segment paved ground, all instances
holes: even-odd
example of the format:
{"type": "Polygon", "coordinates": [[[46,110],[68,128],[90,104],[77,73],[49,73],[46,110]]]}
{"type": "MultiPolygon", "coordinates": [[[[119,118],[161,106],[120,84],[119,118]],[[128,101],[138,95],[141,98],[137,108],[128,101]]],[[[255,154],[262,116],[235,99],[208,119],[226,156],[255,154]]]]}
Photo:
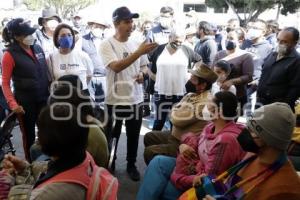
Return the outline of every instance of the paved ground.
{"type": "MultiPolygon", "coordinates": [[[[120,184],[119,191],[118,200],[134,200],[136,196],[140,183],[141,182],[135,182],[131,180],[128,176],[126,172],[126,136],[124,127],[123,126],[122,133],[120,140],[118,148],[116,164],[115,175],[118,179],[120,184]]],[[[143,177],[146,166],[144,162],[143,155],[144,147],[143,142],[144,134],[150,131],[149,127],[152,121],[150,117],[143,119],[143,124],[140,137],[137,161],[137,166],[143,177]]],[[[24,156],[23,150],[22,148],[20,131],[17,126],[13,131],[13,142],[16,149],[16,154],[23,158],[24,156]]]]}

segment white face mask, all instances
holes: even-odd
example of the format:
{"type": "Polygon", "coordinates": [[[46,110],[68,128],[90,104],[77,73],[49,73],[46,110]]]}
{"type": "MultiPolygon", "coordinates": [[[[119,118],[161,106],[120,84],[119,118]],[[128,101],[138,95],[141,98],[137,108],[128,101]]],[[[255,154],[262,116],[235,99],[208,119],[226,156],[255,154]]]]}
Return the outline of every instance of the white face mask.
{"type": "Polygon", "coordinates": [[[246,39],[251,40],[253,40],[258,38],[262,36],[263,32],[263,31],[259,29],[255,29],[251,28],[251,30],[250,28],[246,34],[246,39]]]}
{"type": "Polygon", "coordinates": [[[202,111],[202,117],[204,121],[211,121],[213,118],[209,110],[208,109],[206,104],[202,111]]]}
{"type": "Polygon", "coordinates": [[[47,21],[47,27],[52,31],[54,31],[57,26],[58,26],[59,22],[56,20],[52,19],[52,20],[47,21]]]}
{"type": "Polygon", "coordinates": [[[22,42],[26,45],[29,45],[30,46],[34,44],[35,40],[34,36],[33,35],[29,35],[25,37],[22,42]]]}
{"type": "Polygon", "coordinates": [[[287,55],[288,51],[288,46],[283,44],[278,44],[277,48],[276,46],[276,51],[277,51],[279,56],[283,56],[287,55]]]}
{"type": "Polygon", "coordinates": [[[92,34],[96,37],[98,38],[102,38],[104,34],[104,31],[102,29],[98,28],[95,28],[91,30],[92,34]]]}

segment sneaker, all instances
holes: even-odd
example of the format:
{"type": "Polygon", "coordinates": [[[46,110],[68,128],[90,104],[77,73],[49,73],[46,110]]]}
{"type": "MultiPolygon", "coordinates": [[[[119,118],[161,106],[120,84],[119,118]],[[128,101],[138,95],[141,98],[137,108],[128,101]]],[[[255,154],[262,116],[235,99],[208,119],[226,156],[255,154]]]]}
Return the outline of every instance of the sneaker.
{"type": "Polygon", "coordinates": [[[140,179],[140,174],[135,165],[127,165],[127,172],[130,178],[134,181],[139,181],[140,179]]]}

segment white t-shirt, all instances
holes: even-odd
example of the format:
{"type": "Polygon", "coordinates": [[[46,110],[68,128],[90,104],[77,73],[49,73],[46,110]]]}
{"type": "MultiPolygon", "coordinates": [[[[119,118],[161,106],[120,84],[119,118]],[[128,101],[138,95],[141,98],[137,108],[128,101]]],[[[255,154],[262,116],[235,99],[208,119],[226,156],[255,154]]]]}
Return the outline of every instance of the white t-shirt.
{"type": "Polygon", "coordinates": [[[186,92],[185,85],[189,78],[188,69],[188,63],[189,61],[187,57],[182,50],[183,49],[178,49],[175,53],[171,55],[167,49],[166,46],[165,48],[161,54],[158,58],[156,65],[157,65],[157,69],[155,86],[154,87],[158,94],[169,95],[181,95],[183,96],[186,92]]]}
{"type": "Polygon", "coordinates": [[[100,50],[100,55],[104,64],[107,68],[107,73],[106,77],[107,85],[107,93],[105,99],[105,103],[111,105],[119,104],[120,105],[130,105],[137,104],[143,102],[143,93],[142,84],[137,83],[135,79],[138,74],[139,74],[141,66],[147,65],[149,61],[145,55],[144,55],[139,58],[127,68],[118,73],[116,73],[108,67],[111,62],[123,59],[134,52],[138,47],[137,43],[129,39],[128,41],[124,42],[120,42],[113,37],[111,37],[101,43],[99,50],[100,50]]]}
{"type": "Polygon", "coordinates": [[[71,74],[79,76],[83,86],[83,90],[87,89],[87,76],[92,76],[93,74],[93,64],[88,55],[84,52],[80,50],[74,49],[68,54],[61,54],[57,49],[51,56],[50,54],[49,67],[54,79],[56,80],[62,76],[71,74]]]}
{"type": "MultiPolygon", "coordinates": [[[[213,83],[211,91],[211,94],[214,96],[217,92],[224,91],[224,90],[220,88],[220,86],[218,82],[214,82],[216,83],[213,83]]],[[[228,91],[234,93],[232,94],[236,95],[236,88],[233,84],[229,89],[228,91]]]]}

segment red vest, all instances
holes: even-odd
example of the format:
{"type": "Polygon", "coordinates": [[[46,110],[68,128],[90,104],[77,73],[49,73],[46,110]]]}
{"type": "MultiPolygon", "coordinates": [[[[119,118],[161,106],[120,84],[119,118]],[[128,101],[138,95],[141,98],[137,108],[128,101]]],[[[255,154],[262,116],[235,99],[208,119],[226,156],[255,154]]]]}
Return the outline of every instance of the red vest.
{"type": "Polygon", "coordinates": [[[86,198],[88,200],[113,200],[117,199],[118,180],[114,177],[105,169],[96,165],[91,155],[87,152],[86,158],[81,164],[61,173],[58,174],[37,186],[36,188],[40,188],[49,184],[54,183],[62,182],[67,183],[75,183],[80,185],[87,189],[86,198]]]}

